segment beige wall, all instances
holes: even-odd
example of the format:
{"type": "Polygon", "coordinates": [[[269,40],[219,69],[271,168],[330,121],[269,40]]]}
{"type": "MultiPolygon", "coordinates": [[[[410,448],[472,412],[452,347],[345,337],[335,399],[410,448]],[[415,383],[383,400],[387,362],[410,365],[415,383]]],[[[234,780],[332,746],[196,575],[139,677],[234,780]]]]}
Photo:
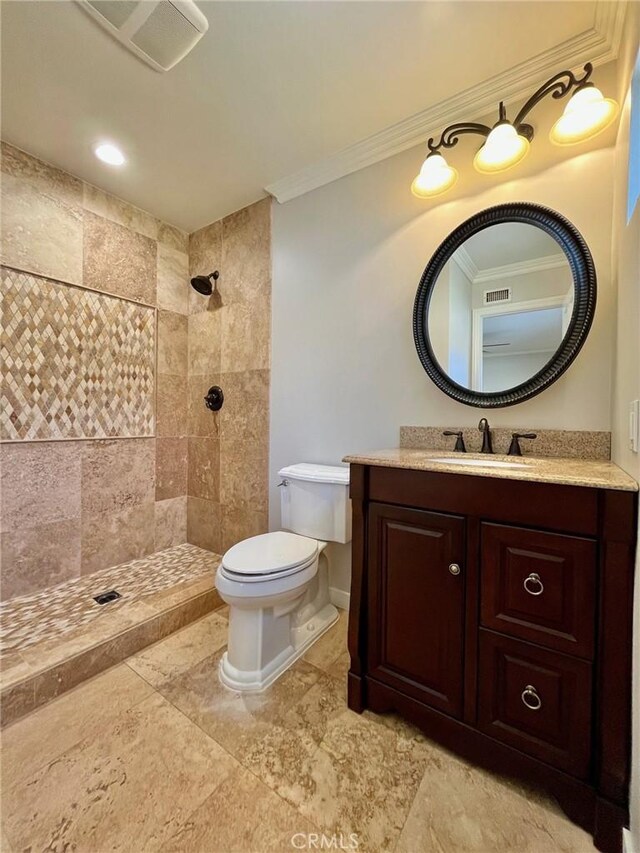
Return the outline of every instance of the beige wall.
{"type": "MultiPolygon", "coordinates": [[[[152,313],[158,312],[157,347],[157,439],[150,423],[149,437],[107,439],[4,442],[0,447],[0,510],[3,598],[19,595],[186,541],[187,444],[185,422],[186,407],[188,276],[187,235],[73,177],[9,146],[2,146],[2,263],[61,281],[73,315],[74,301],[79,313],[84,291],[72,284],[115,295],[115,316],[123,299],[150,305],[152,313]]],[[[46,382],[70,381],[72,389],[80,380],[81,352],[69,346],[67,365],[47,365],[46,382]]],[[[44,317],[52,328],[67,329],[70,317],[44,317]]],[[[31,309],[28,320],[34,324],[34,341],[43,318],[31,309]]],[[[124,390],[115,411],[127,407],[124,390]]],[[[56,436],[65,438],[62,419],[56,436]]],[[[16,341],[5,340],[9,353],[16,341]]],[[[41,278],[43,292],[51,285],[41,278]]],[[[128,334],[119,327],[112,334],[128,334]]],[[[153,368],[156,351],[149,354],[153,368]]],[[[82,324],[83,315],[72,318],[82,324]]]]}
{"type": "MultiPolygon", "coordinates": [[[[519,177],[517,168],[508,180],[486,180],[486,191],[437,205],[412,198],[408,188],[423,155],[421,148],[408,151],[282,205],[273,205],[273,313],[270,487],[272,528],[280,524],[277,471],[282,465],[304,461],[336,464],[346,453],[397,446],[400,425],[475,425],[485,413],[493,426],[609,430],[615,297],[611,277],[611,237],[609,225],[612,213],[614,150],[606,148],[575,155],[537,174],[519,177]],[[412,309],[418,281],[437,245],[462,221],[482,209],[508,201],[527,201],[552,207],[573,222],[591,248],[598,275],[598,303],[593,327],[580,355],[560,380],[538,397],[516,406],[487,412],[459,404],[438,390],[420,366],[412,338],[412,309]]],[[[340,568],[331,581],[335,587],[349,589],[349,548],[335,549],[340,568]]]]}
{"type": "Polygon", "coordinates": [[[268,502],[269,402],[271,335],[271,202],[265,200],[239,211],[192,234],[189,243],[191,275],[206,274],[219,269],[218,292],[209,299],[192,290],[190,294],[189,336],[189,414],[188,537],[190,542],[220,553],[241,539],[266,531],[268,502]],[[212,413],[204,407],[203,397],[212,384],[221,385],[225,398],[220,413],[212,413]]]}
{"type": "MultiPolygon", "coordinates": [[[[623,111],[616,147],[615,194],[613,225],[613,272],[617,287],[617,330],[614,363],[612,437],[612,459],[640,482],[640,454],[630,451],[628,439],[628,414],[630,401],[640,398],[640,205],[636,207],[633,217],[627,224],[627,192],[629,149],[629,126],[631,103],[629,84],[640,41],[640,4],[631,2],[626,23],[621,65],[623,111]]],[[[631,806],[632,851],[640,851],[640,548],[636,564],[634,615],[633,666],[633,704],[631,806]]],[[[634,110],[640,110],[639,103],[634,105],[634,110]]]]}

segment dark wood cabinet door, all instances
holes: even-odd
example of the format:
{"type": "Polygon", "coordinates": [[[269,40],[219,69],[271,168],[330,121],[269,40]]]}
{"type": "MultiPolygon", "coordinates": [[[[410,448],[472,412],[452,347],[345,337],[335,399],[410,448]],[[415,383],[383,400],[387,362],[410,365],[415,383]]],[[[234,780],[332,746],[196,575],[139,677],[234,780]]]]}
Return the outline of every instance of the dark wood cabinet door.
{"type": "Polygon", "coordinates": [[[369,601],[370,609],[368,674],[410,696],[457,717],[462,714],[465,580],[464,553],[464,518],[457,516],[416,510],[382,504],[372,503],[369,509],[369,601]]]}
{"type": "Polygon", "coordinates": [[[597,546],[595,540],[505,525],[482,523],[481,529],[481,621],[484,626],[506,634],[543,645],[556,650],[591,659],[594,651],[594,631],[596,616],[596,572],[597,546]]]}
{"type": "Polygon", "coordinates": [[[480,629],[479,701],[479,728],[488,734],[537,758],[581,778],[588,778],[591,749],[591,665],[585,661],[480,629]]]}

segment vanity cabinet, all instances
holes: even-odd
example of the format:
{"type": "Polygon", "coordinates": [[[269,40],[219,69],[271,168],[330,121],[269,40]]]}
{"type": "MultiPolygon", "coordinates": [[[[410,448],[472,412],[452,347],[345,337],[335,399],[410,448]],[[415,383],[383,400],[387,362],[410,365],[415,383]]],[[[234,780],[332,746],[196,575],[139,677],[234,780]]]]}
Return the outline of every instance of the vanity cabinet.
{"type": "Polygon", "coordinates": [[[377,616],[369,622],[370,671],[372,676],[416,699],[457,717],[462,715],[464,627],[464,580],[460,567],[464,557],[464,517],[397,507],[375,503],[370,506],[369,549],[371,566],[369,594],[370,610],[377,616]]]}
{"type": "Polygon", "coordinates": [[[360,464],[352,464],[353,566],[349,629],[349,706],[354,710],[397,711],[421,727],[429,737],[487,767],[545,787],[575,821],[593,834],[598,849],[618,853],[628,814],[631,684],[632,595],[637,511],[637,492],[360,464]]]}

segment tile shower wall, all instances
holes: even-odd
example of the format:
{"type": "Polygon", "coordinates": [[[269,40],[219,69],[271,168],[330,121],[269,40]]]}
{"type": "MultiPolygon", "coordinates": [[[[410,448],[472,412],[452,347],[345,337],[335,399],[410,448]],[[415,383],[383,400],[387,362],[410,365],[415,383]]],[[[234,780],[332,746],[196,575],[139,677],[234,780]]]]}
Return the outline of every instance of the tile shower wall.
{"type": "Polygon", "coordinates": [[[32,396],[19,401],[4,375],[2,391],[12,395],[13,419],[4,422],[0,452],[0,544],[2,563],[2,599],[23,594],[187,541],[187,423],[188,235],[113,197],[8,145],[2,145],[2,262],[8,267],[45,278],[9,273],[14,282],[12,322],[2,319],[12,354],[22,350],[22,360],[14,372],[31,371],[55,404],[39,410],[32,396]],[[52,367],[42,328],[72,334],[75,325],[78,360],[52,367]],[[97,386],[81,369],[81,353],[95,346],[98,332],[109,337],[117,357],[95,369],[97,386]],[[149,394],[139,372],[152,377],[155,370],[157,386],[155,438],[148,408],[149,394]],[[145,334],[132,328],[150,313],[157,313],[157,344],[154,348],[153,323],[145,334]],[[87,316],[92,323],[101,318],[105,326],[81,341],[87,316]],[[67,407],[61,404],[68,391],[67,407]]]}
{"type": "Polygon", "coordinates": [[[192,234],[189,241],[190,275],[207,274],[219,269],[218,293],[208,299],[191,290],[189,296],[188,345],[188,542],[220,553],[241,539],[267,531],[271,306],[271,201],[265,200],[237,212],[192,234]],[[225,398],[222,410],[214,414],[205,408],[203,398],[210,386],[215,384],[222,386],[225,398]]]}

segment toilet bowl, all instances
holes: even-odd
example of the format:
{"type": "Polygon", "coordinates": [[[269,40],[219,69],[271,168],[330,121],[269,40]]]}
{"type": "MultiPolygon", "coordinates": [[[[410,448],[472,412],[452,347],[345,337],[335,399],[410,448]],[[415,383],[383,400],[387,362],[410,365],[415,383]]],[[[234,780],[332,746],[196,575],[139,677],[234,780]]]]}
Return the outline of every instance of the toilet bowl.
{"type": "Polygon", "coordinates": [[[282,523],[290,529],[263,534],[241,541],[226,552],[217,571],[215,583],[220,596],[230,606],[228,648],[220,660],[219,676],[224,686],[241,691],[261,691],[270,685],[308,649],[338,619],[338,611],[330,601],[328,563],[325,549],[328,541],[349,542],[351,537],[351,515],[348,494],[349,470],[340,466],[320,466],[303,463],[280,470],[282,523]]]}

